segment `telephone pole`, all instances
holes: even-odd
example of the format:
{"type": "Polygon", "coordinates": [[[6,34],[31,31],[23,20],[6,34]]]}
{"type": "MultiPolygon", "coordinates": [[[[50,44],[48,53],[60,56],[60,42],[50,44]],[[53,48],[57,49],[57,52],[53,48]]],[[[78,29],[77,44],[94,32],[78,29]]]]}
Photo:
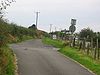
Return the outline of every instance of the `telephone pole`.
{"type": "Polygon", "coordinates": [[[52,24],[50,24],[50,34],[52,31],[51,32],[52,29],[52,24]]]}
{"type": "Polygon", "coordinates": [[[37,29],[38,20],[38,16],[40,12],[35,12],[36,14],[36,27],[37,29]]]}
{"type": "Polygon", "coordinates": [[[52,24],[50,24],[50,38],[52,38],[52,24]]]}

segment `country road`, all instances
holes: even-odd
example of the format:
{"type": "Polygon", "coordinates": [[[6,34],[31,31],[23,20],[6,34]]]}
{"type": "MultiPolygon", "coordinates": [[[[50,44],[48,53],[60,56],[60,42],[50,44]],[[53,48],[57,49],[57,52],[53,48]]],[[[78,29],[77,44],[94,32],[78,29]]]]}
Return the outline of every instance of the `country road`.
{"type": "Polygon", "coordinates": [[[18,60],[18,65],[19,71],[18,69],[19,75],[94,75],[92,74],[88,71],[82,67],[78,64],[65,57],[58,52],[57,49],[52,47],[53,46],[44,45],[40,39],[36,39],[34,40],[28,40],[28,41],[16,44],[12,44],[11,47],[14,51],[17,56],[18,60]]]}

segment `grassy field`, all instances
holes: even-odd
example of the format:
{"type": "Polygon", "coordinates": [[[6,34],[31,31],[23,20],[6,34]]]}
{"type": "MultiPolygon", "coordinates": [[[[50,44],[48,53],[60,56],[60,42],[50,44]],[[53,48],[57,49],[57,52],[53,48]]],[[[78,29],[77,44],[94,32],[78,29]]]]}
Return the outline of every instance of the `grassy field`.
{"type": "Polygon", "coordinates": [[[61,49],[58,51],[65,55],[73,59],[86,67],[92,71],[97,75],[100,75],[100,61],[95,60],[89,56],[85,54],[82,53],[82,52],[75,48],[72,48],[68,46],[64,47],[63,44],[63,42],[57,40],[53,40],[49,38],[45,38],[44,40],[43,38],[43,42],[46,44],[52,45],[56,47],[59,47],[61,49]]]}
{"type": "Polygon", "coordinates": [[[14,61],[15,63],[15,61],[13,53],[11,49],[7,46],[3,47],[1,47],[0,50],[0,55],[1,53],[0,58],[0,75],[16,75],[14,74],[15,68],[14,61]]]}

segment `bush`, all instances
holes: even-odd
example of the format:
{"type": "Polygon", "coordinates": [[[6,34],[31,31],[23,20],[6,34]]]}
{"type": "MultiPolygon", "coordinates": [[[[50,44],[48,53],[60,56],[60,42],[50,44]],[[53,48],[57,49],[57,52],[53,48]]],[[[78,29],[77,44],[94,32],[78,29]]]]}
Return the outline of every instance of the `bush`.
{"type": "Polygon", "coordinates": [[[4,35],[0,35],[0,47],[3,46],[5,46],[7,42],[7,37],[4,35]]]}

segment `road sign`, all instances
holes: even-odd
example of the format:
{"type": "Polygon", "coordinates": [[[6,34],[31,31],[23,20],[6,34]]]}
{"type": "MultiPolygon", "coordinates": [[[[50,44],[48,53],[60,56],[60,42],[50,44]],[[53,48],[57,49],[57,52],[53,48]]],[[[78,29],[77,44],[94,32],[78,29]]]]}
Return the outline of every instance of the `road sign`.
{"type": "Polygon", "coordinates": [[[76,19],[71,19],[71,25],[76,25],[76,19]]]}
{"type": "Polygon", "coordinates": [[[73,33],[74,31],[75,33],[76,27],[73,25],[72,25],[69,27],[69,31],[73,33]]]}

